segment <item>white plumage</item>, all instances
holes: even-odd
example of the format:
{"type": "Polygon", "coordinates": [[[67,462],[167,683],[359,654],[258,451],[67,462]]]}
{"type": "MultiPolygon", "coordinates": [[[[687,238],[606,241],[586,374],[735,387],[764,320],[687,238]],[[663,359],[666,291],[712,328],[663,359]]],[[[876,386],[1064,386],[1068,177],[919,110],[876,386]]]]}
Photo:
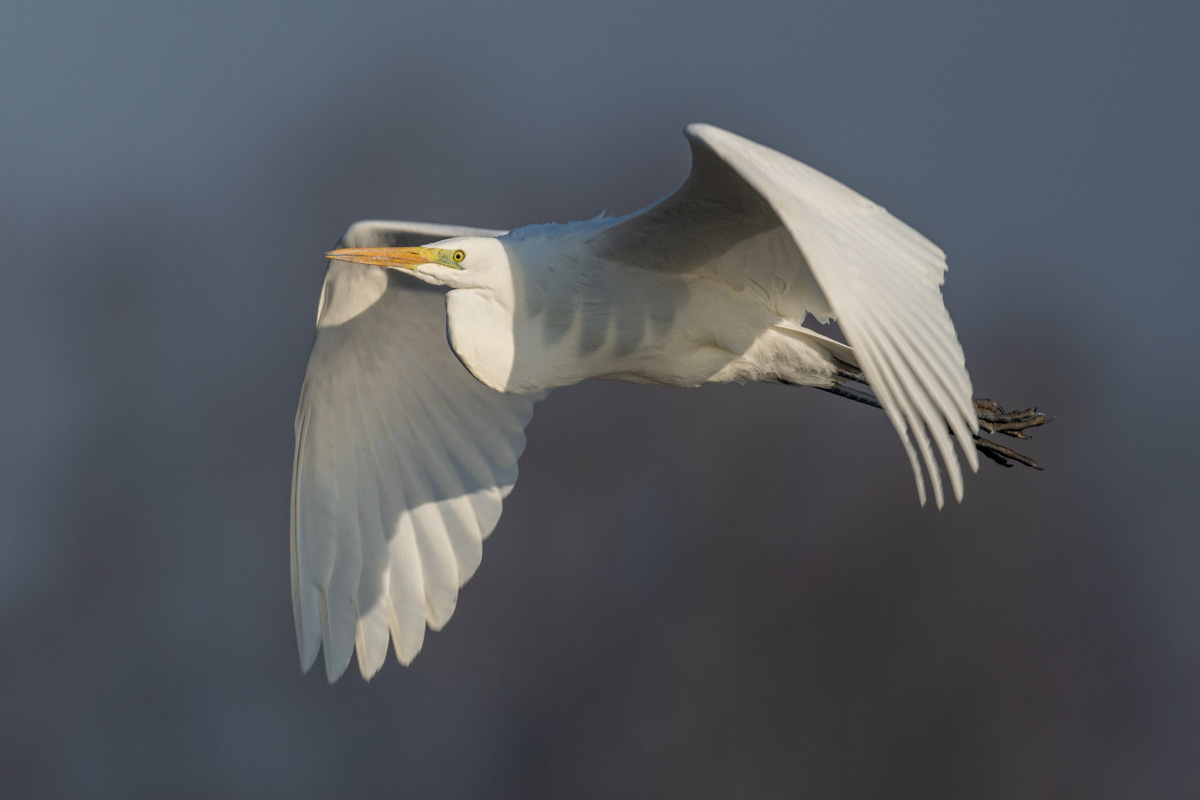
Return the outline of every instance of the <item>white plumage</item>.
{"type": "Polygon", "coordinates": [[[354,652],[367,679],[381,667],[391,640],[400,661],[408,664],[421,648],[425,626],[438,630],[454,611],[458,590],[479,566],[482,548],[514,483],[532,406],[551,388],[591,378],[690,386],[712,381],[773,380],[828,388],[838,382],[839,366],[859,367],[905,445],[924,504],[923,464],[939,508],[944,500],[936,447],[956,498],[962,500],[963,480],[952,437],[957,439],[972,471],[978,466],[973,437],[979,427],[964,358],[940,291],[946,267],[943,251],[879,206],[795,159],[715,127],[697,124],[685,130],[693,152],[693,172],[678,191],[646,210],[626,217],[498,231],[396,222],[360,222],[350,227],[331,263],[320,300],[317,333],[297,413],[291,535],[293,600],[302,665],[307,670],[323,646],[328,680],[340,677],[354,652]],[[806,315],[837,319],[850,347],[801,327],[806,315]]]}

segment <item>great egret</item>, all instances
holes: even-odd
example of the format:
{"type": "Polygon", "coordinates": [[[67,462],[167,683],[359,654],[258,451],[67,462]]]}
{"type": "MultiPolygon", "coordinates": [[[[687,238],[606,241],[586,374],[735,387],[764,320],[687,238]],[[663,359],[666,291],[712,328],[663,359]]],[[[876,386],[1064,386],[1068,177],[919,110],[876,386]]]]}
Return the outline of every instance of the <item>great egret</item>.
{"type": "Polygon", "coordinates": [[[683,386],[730,381],[777,381],[826,389],[882,408],[902,438],[924,504],[923,463],[938,507],[944,500],[936,447],[956,498],[962,499],[964,481],[951,437],[956,438],[972,470],[978,470],[977,448],[996,460],[1033,461],[977,436],[979,426],[1013,435],[1046,419],[1034,411],[1007,414],[989,401],[974,401],[963,355],[940,291],[946,266],[943,251],[880,207],[831,178],[785,155],[708,124],[687,126],[693,161],[691,173],[678,191],[635,215],[504,231],[399,222],[363,221],[350,227],[330,262],[318,309],[317,331],[297,412],[291,527],[292,594],[302,668],[309,669],[322,646],[328,680],[340,678],[355,650],[361,672],[368,679],[383,665],[390,640],[401,663],[409,664],[421,648],[426,624],[438,631],[454,611],[459,588],[472,576],[514,480],[533,406],[549,389],[591,378],[683,386]],[[836,317],[850,347],[800,325],[808,314],[823,322],[836,317]]]}

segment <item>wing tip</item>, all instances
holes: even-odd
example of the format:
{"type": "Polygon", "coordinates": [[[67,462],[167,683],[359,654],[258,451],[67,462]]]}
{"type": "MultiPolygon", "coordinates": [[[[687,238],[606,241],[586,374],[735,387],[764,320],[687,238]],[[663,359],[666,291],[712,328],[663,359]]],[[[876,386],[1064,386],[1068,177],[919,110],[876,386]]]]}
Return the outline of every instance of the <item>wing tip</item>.
{"type": "Polygon", "coordinates": [[[313,667],[319,654],[319,647],[309,650],[302,644],[299,655],[302,674],[307,674],[313,667]]]}
{"type": "Polygon", "coordinates": [[[416,650],[411,652],[403,652],[396,647],[395,652],[396,660],[401,666],[406,667],[410,666],[422,649],[419,643],[416,650]]]}
{"type": "Polygon", "coordinates": [[[714,139],[722,137],[729,139],[742,139],[738,135],[710,123],[694,122],[686,125],[683,132],[686,138],[693,142],[701,142],[711,147],[714,139]]]}
{"type": "Polygon", "coordinates": [[[422,649],[424,638],[425,626],[423,620],[411,640],[403,635],[401,623],[393,603],[389,602],[387,608],[389,627],[392,645],[397,661],[403,666],[409,666],[422,649]]]}
{"type": "Polygon", "coordinates": [[[297,610],[295,619],[299,658],[302,672],[307,673],[315,663],[320,652],[322,639],[320,630],[312,630],[306,623],[303,608],[297,610]]]}

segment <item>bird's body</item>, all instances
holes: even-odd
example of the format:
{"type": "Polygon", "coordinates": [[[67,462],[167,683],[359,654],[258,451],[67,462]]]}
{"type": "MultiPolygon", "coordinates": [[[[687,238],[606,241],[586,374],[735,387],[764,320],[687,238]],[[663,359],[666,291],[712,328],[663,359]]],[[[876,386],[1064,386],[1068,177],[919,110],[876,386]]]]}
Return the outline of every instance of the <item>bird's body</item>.
{"type": "Polygon", "coordinates": [[[679,191],[636,215],[498,231],[409,223],[363,222],[350,227],[331,260],[318,313],[318,329],[297,416],[292,518],[293,601],[302,663],[307,670],[323,645],[329,680],[339,677],[356,649],[364,677],[381,667],[390,639],[404,664],[420,650],[426,624],[438,630],[453,612],[459,587],[472,575],[513,482],[533,404],[551,389],[591,378],[680,386],[733,381],[774,381],[822,388],[884,408],[902,438],[924,503],[923,462],[939,508],[944,496],[935,448],[958,499],[964,488],[954,438],[972,470],[978,466],[976,451],[1033,462],[976,436],[980,424],[1011,435],[1046,420],[1030,411],[1011,415],[973,400],[961,348],[941,296],[945,257],[936,246],[868,200],[800,162],[710,125],[687,128],[693,151],[693,173],[679,191]],[[843,344],[802,326],[808,315],[822,321],[837,318],[850,344],[843,344]],[[873,396],[848,385],[868,384],[873,396]]]}
{"type": "Polygon", "coordinates": [[[468,269],[448,279],[461,281],[447,299],[449,341],[460,360],[478,380],[497,391],[533,394],[592,378],[661,385],[696,386],[709,382],[779,380],[806,385],[826,385],[834,378],[830,355],[798,326],[791,326],[758,299],[727,284],[690,273],[666,273],[636,268],[594,252],[594,240],[623,220],[608,218],[588,222],[529,226],[497,238],[459,237],[437,243],[445,249],[464,249],[473,261],[484,259],[499,266],[486,272],[503,278],[478,287],[468,269]]]}

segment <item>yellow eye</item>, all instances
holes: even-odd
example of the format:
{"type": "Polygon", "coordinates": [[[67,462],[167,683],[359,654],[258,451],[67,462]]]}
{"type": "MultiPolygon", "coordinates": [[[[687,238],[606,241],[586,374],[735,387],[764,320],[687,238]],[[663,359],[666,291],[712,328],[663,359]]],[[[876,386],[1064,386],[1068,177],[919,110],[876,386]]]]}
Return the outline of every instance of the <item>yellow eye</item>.
{"type": "Polygon", "coordinates": [[[461,250],[455,250],[452,254],[453,261],[457,263],[461,263],[465,258],[465,252],[461,250]]]}

